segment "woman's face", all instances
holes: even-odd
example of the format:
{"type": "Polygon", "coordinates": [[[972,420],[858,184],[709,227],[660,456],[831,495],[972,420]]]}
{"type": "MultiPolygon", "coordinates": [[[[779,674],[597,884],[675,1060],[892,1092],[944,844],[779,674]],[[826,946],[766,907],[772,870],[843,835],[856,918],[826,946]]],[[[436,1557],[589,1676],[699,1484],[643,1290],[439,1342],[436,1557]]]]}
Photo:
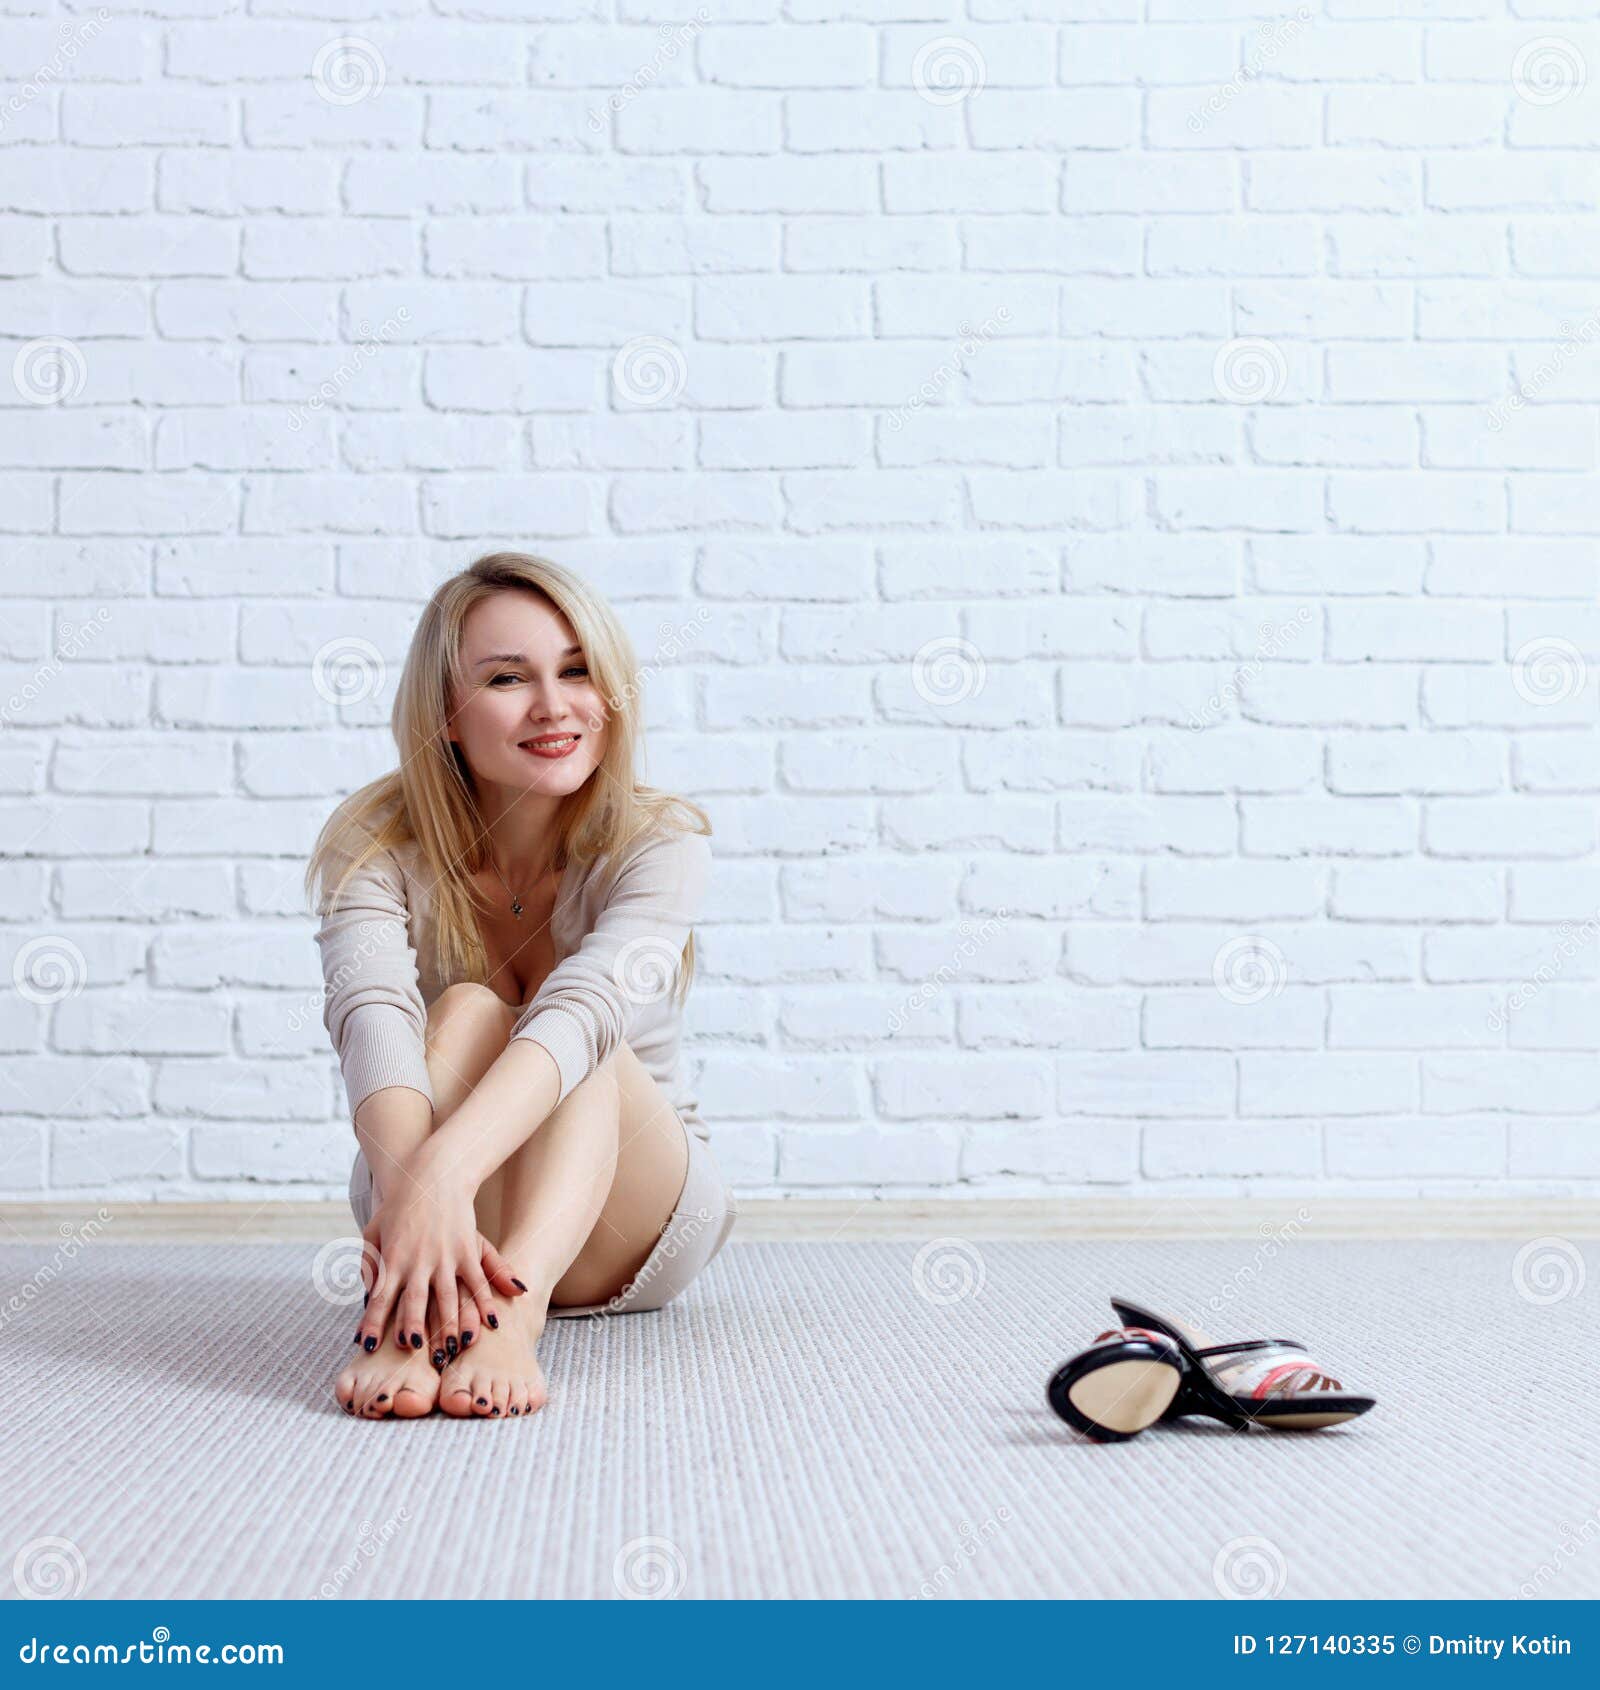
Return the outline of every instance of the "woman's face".
{"type": "Polygon", "coordinates": [[[543,597],[529,591],[501,590],[476,604],[465,618],[461,637],[466,689],[456,696],[448,736],[458,744],[478,785],[503,788],[511,800],[526,793],[557,799],[579,789],[599,764],[605,751],[608,713],[569,621],[543,597]]]}

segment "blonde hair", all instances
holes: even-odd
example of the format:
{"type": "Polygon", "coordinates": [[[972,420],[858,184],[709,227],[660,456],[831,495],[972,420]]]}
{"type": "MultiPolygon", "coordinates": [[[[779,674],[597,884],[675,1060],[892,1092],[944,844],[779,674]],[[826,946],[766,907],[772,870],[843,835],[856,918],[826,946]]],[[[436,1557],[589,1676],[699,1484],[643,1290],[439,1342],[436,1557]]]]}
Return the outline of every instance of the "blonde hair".
{"type": "MultiPolygon", "coordinates": [[[[314,843],[304,879],[308,898],[319,881],[324,893],[337,857],[351,855],[330,896],[317,899],[319,914],[337,906],[347,879],[372,856],[415,841],[430,874],[437,919],[437,966],[447,974],[483,982],[489,961],[476,914],[480,903],[469,878],[489,862],[487,835],[461,748],[448,738],[451,692],[470,688],[460,652],[463,622],[471,608],[502,589],[536,593],[567,618],[583,650],[591,677],[606,702],[608,733],[602,759],[588,781],[561,801],[556,813],[556,867],[618,852],[643,832],[674,830],[711,834],[710,821],[697,804],[639,783],[635,774],[640,731],[639,666],[626,631],[604,597],[574,573],[542,557],[510,551],[484,555],[437,587],[413,633],[391,714],[391,728],[400,757],[400,766],[357,790],[335,808],[314,843]]],[[[694,938],[691,931],[683,951],[676,996],[683,1001],[693,976],[694,938]]]]}

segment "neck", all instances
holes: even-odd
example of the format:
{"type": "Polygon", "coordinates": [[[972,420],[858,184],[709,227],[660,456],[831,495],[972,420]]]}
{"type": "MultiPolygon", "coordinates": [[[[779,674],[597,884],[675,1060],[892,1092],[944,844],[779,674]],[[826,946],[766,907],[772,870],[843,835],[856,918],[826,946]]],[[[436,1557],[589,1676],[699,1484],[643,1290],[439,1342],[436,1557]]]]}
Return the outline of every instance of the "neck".
{"type": "Polygon", "coordinates": [[[479,801],[484,827],[484,840],[494,865],[517,892],[527,891],[551,867],[556,845],[556,817],[561,800],[514,789],[497,788],[480,792],[479,801]]]}

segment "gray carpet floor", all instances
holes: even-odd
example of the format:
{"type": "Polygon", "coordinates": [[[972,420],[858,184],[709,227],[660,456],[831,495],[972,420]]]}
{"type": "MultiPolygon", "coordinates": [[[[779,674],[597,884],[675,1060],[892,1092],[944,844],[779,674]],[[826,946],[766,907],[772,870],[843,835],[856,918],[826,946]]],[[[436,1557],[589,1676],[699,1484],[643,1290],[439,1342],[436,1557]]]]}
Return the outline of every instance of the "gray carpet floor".
{"type": "Polygon", "coordinates": [[[1269,1252],[1246,1242],[1023,1243],[732,1243],[683,1297],[665,1309],[606,1321],[553,1321],[541,1349],[552,1400],[529,1421],[365,1423],[342,1414],[328,1392],[356,1321],[315,1290],[313,1246],[93,1245],[40,1280],[45,1249],[0,1248],[4,1290],[32,1289],[0,1324],[0,1383],[8,1425],[0,1478],[0,1556],[15,1569],[4,1596],[63,1577],[83,1597],[887,1597],[1588,1597],[1600,1595],[1600,1464],[1596,1464],[1600,1278],[1554,1301],[1530,1301],[1512,1243],[1292,1243],[1269,1252]],[[1109,1323],[1113,1289],[1200,1319],[1216,1338],[1287,1333],[1380,1403],[1364,1420],[1324,1433],[1232,1432],[1209,1420],[1155,1428],[1125,1446],[1078,1440],[1044,1402],[1048,1373],[1109,1323]]]}

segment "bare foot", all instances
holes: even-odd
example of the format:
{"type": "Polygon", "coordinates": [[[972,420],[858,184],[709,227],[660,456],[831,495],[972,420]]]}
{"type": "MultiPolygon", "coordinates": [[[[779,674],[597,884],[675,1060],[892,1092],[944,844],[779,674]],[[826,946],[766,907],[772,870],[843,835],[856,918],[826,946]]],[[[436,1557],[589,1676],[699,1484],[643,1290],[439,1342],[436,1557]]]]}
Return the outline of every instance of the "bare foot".
{"type": "Polygon", "coordinates": [[[440,1375],[425,1350],[401,1352],[393,1341],[393,1316],[372,1353],[356,1352],[351,1362],[342,1369],[334,1383],[334,1394],[343,1410],[358,1417],[381,1418],[390,1415],[409,1419],[430,1414],[437,1404],[440,1375]]]}
{"type": "Polygon", "coordinates": [[[438,1404],[442,1412],[457,1417],[516,1417],[534,1413],[548,1401],[546,1380],[535,1353],[546,1322],[545,1305],[533,1294],[508,1300],[497,1295],[492,1300],[497,1325],[480,1328],[470,1347],[445,1363],[439,1383],[438,1404]]]}

